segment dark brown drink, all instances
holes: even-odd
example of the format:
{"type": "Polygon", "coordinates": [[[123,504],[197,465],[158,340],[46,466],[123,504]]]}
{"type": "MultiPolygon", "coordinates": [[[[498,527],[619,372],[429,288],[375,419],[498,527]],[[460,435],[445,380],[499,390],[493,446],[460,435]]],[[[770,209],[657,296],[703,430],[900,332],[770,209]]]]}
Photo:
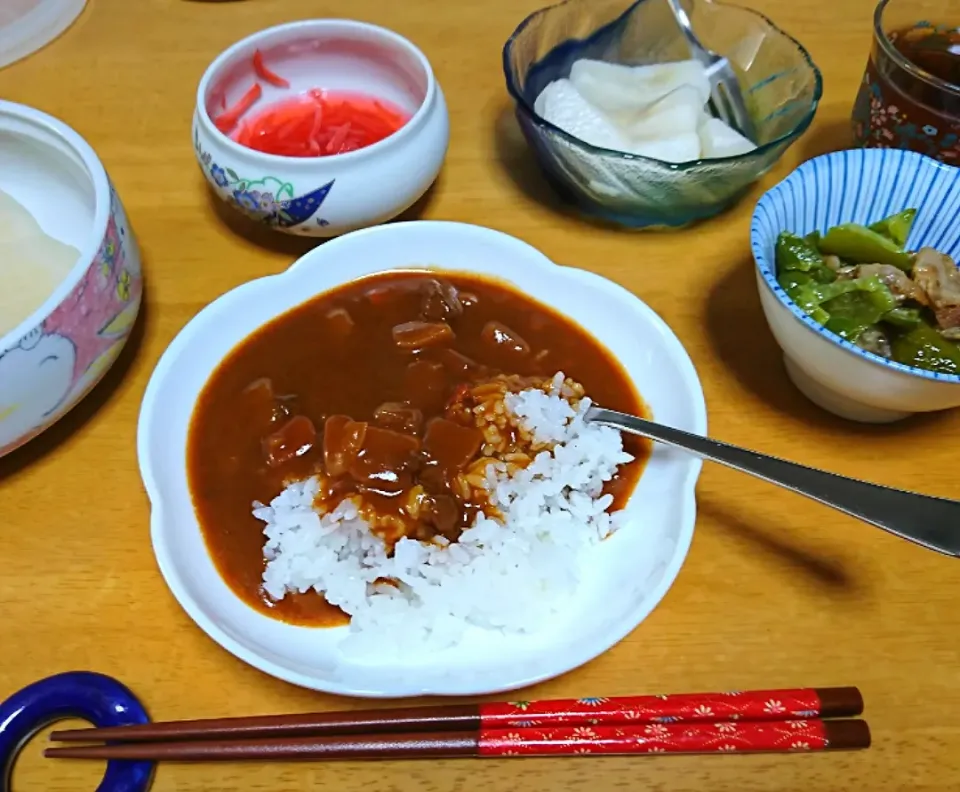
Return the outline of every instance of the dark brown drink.
{"type": "MultiPolygon", "coordinates": [[[[926,23],[916,25],[888,33],[888,39],[893,46],[904,58],[926,74],[960,88],[960,28],[926,23]]],[[[932,106],[947,110],[952,95],[939,90],[927,80],[911,79],[906,86],[915,89],[921,98],[932,106]]],[[[952,111],[959,112],[955,106],[952,111]]]]}
{"type": "Polygon", "coordinates": [[[888,147],[908,149],[960,166],[960,0],[940,0],[935,3],[911,0],[883,0],[877,7],[874,20],[874,43],[853,112],[854,133],[858,144],[867,147],[888,147]]]}

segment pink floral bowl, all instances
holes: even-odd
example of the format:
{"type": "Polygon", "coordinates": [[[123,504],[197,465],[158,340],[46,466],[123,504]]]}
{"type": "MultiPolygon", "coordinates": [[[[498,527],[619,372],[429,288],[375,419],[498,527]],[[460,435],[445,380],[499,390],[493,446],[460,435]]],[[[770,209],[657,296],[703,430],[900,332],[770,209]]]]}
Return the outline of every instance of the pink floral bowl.
{"type": "Polygon", "coordinates": [[[80,257],[66,276],[34,311],[0,338],[0,456],[5,455],[45,430],[78,403],[104,375],[122,350],[139,311],[142,283],[139,251],[119,199],[94,151],[77,133],[53,117],[26,106],[0,100],[0,188],[29,211],[47,234],[80,250],[80,257]]]}

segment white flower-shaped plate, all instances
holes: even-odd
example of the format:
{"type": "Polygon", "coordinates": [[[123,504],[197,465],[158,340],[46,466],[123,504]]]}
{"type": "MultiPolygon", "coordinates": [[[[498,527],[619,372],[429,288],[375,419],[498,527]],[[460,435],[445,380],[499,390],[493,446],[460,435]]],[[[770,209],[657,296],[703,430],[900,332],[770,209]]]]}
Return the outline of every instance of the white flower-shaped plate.
{"type": "Polygon", "coordinates": [[[218,298],[192,319],[169,346],[155,369],[144,398],[138,428],[139,465],[152,506],[152,542],[162,574],[177,600],[202,630],[235,656],[267,673],[291,683],[336,694],[369,697],[399,697],[419,695],[476,695],[514,689],[565,673],[611,648],[644,620],[667,592],[687,555],[695,523],[695,485],[701,466],[699,458],[657,445],[627,506],[628,518],[623,529],[593,549],[571,607],[535,633],[509,636],[472,627],[458,647],[397,660],[386,656],[345,656],[337,646],[348,628],[304,628],[272,620],[244,604],[222,580],[209,555],[193,508],[186,473],[187,436],[193,407],[210,374],[230,350],[265,323],[310,298],[358,277],[386,270],[432,268],[481,274],[499,279],[559,311],[587,329],[617,357],[660,422],[691,432],[706,433],[706,414],[702,388],[688,355],[667,325],[633,294],[596,274],[557,265],[526,243],[487,228],[448,222],[422,221],[381,226],[348,234],[310,251],[282,274],[251,281],[218,298]]]}

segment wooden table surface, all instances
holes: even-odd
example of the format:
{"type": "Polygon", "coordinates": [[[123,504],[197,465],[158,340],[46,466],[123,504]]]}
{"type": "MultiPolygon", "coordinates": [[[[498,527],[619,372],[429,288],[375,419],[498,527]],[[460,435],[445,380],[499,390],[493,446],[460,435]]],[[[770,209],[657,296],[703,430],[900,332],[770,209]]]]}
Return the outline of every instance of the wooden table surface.
{"type": "MultiPolygon", "coordinates": [[[[93,0],[73,28],[43,51],[0,72],[0,95],[58,116],[89,140],[112,176],[142,246],[147,289],[141,322],[120,361],[96,390],[54,428],[0,462],[0,698],[41,677],[76,668],[116,675],[140,695],[156,719],[251,714],[364,705],[291,687],[246,666],[209,640],[175,603],[156,568],[148,537],[148,504],[136,469],[135,428],[141,397],[155,362],[176,333],[204,304],[248,279],[285,269],[309,244],[226,222],[209,196],[189,143],[196,84],[209,61],[226,46],[255,30],[294,18],[344,14],[390,27],[415,41],[427,54],[447,95],[452,123],[451,145],[442,176],[418,215],[484,224],[520,237],[557,260],[601,273],[634,291],[666,320],[688,349],[703,381],[713,436],[844,473],[940,495],[958,495],[959,412],[920,417],[891,426],[860,426],[834,418],[811,405],[790,385],[758,304],[748,244],[749,215],[759,195],[807,157],[848,145],[848,117],[870,42],[871,0],[754,0],[754,5],[803,42],[825,75],[825,95],[814,125],[736,209],[682,233],[629,233],[596,227],[561,212],[527,155],[512,116],[500,68],[500,48],[517,23],[543,0],[485,0],[481,2],[352,0],[348,7],[330,0],[250,0],[230,3],[175,0],[93,0]]],[[[860,685],[875,744],[868,752],[826,755],[570,760],[469,760],[373,764],[169,765],[157,769],[156,792],[285,792],[322,789],[387,792],[630,790],[749,792],[756,790],[902,790],[940,792],[960,785],[960,565],[740,474],[706,465],[699,487],[699,520],[689,559],[656,612],[622,643],[585,667],[524,693],[528,698],[816,685],[860,685]]],[[[20,757],[13,792],[95,789],[102,765],[42,760],[36,739],[20,757]]]]}

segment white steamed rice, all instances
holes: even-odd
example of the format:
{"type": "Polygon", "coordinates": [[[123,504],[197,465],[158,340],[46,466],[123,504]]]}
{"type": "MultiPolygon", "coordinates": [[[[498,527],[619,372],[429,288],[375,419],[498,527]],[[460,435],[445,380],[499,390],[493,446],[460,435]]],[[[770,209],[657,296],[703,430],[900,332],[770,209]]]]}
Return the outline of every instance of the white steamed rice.
{"type": "Polygon", "coordinates": [[[551,451],[541,451],[529,466],[509,475],[502,463],[488,467],[487,482],[492,501],[504,516],[503,523],[482,516],[454,543],[444,546],[403,538],[389,558],[384,542],[369,531],[352,500],[345,500],[327,514],[318,514],[313,503],[320,484],[315,477],[290,484],[268,505],[254,504],[254,515],[266,524],[264,590],[278,600],[290,591],[316,590],[352,617],[345,651],[364,653],[374,649],[379,656],[392,647],[400,654],[445,648],[458,643],[468,625],[507,632],[533,632],[554,613],[563,610],[575,594],[588,550],[617,528],[620,514],[606,514],[613,498],[601,490],[621,465],[630,461],[617,430],[583,422],[591,400],[582,399],[576,412],[561,394],[562,375],[558,374],[551,392],[529,390],[506,396],[506,405],[538,442],[557,443],[551,451]],[[373,583],[382,577],[399,581],[399,586],[373,583]]]}

